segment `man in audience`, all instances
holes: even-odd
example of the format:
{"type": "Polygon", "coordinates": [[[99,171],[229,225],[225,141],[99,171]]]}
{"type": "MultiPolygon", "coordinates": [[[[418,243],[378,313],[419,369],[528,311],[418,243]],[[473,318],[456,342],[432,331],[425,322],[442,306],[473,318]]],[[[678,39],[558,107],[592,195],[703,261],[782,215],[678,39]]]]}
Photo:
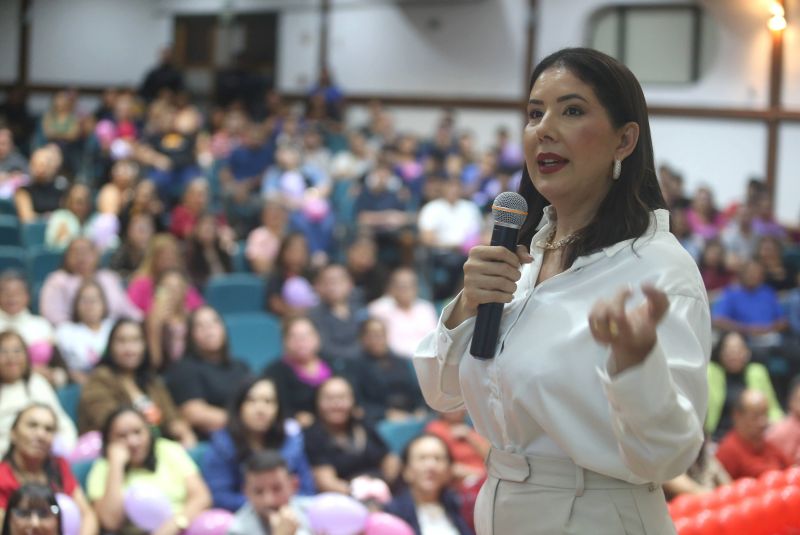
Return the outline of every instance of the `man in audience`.
{"type": "Polygon", "coordinates": [[[751,260],[744,263],[740,272],[739,283],[726,287],[712,309],[712,316],[714,327],[722,330],[742,332],[748,336],[749,343],[755,348],[777,347],[781,344],[781,332],[787,328],[785,313],[774,290],[765,283],[765,268],[757,261],[751,260]]]}
{"type": "Polygon", "coordinates": [[[308,316],[317,328],[321,339],[321,351],[324,356],[334,362],[340,363],[344,360],[359,358],[361,350],[358,338],[361,323],[367,318],[367,311],[354,297],[352,278],[344,266],[337,264],[329,264],[320,270],[315,280],[315,288],[320,299],[320,303],[308,312],[308,316]]]}
{"type": "Polygon", "coordinates": [[[416,273],[411,268],[399,268],[392,273],[388,287],[387,294],[373,302],[368,307],[370,315],[382,320],[387,327],[389,348],[399,356],[410,358],[419,342],[429,330],[433,329],[437,323],[437,317],[434,306],[429,302],[418,298],[418,281],[416,273]]]}
{"type": "Polygon", "coordinates": [[[244,492],[248,502],[236,513],[233,523],[228,531],[228,535],[311,535],[302,508],[301,499],[295,496],[298,486],[297,478],[290,473],[285,462],[278,452],[273,450],[262,450],[253,454],[244,464],[245,473],[244,492]]]}
{"type": "Polygon", "coordinates": [[[26,159],[15,147],[11,130],[4,127],[0,129],[0,174],[7,173],[16,170],[27,174],[28,168],[28,164],[26,159]]]}
{"type": "Polygon", "coordinates": [[[796,376],[790,384],[788,402],[788,413],[782,421],[771,426],[767,433],[767,441],[779,449],[795,464],[800,464],[800,376],[796,376]]]}
{"type": "Polygon", "coordinates": [[[766,396],[758,390],[747,389],[742,392],[736,402],[733,415],[734,427],[721,440],[716,454],[718,459],[733,479],[748,477],[756,478],[766,471],[784,469],[791,465],[790,459],[782,451],[766,439],[768,424],[768,402],[766,396]]]}
{"type": "Polygon", "coordinates": [[[721,233],[721,240],[727,252],[726,265],[729,270],[734,271],[738,271],[746,260],[753,258],[758,242],[759,237],[755,232],[753,226],[754,211],[752,206],[745,204],[740,204],[736,210],[734,217],[721,233]]]}

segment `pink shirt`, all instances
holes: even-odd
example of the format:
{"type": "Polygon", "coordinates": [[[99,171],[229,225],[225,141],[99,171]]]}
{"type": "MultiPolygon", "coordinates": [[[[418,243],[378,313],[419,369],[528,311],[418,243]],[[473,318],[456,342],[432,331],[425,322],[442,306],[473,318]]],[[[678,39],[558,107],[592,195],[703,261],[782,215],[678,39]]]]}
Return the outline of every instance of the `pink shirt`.
{"type": "Polygon", "coordinates": [[[388,346],[400,357],[411,358],[419,343],[427,334],[437,326],[438,321],[434,305],[419,298],[409,309],[401,309],[393,298],[389,296],[384,296],[370,303],[368,310],[370,315],[383,321],[387,330],[388,346]]]}
{"type": "MultiPolygon", "coordinates": [[[[134,305],[146,314],[153,305],[154,295],[154,283],[151,277],[147,276],[136,276],[130,283],[128,287],[128,296],[134,305]]],[[[196,289],[190,286],[187,292],[185,303],[188,310],[193,310],[204,304],[204,300],[196,289]]]]}
{"type": "MultiPolygon", "coordinates": [[[[41,288],[39,310],[41,315],[55,325],[71,320],[74,297],[83,280],[79,275],[71,274],[60,268],[48,276],[41,288]]],[[[119,275],[109,269],[99,269],[93,277],[102,289],[109,308],[109,316],[114,319],[129,318],[139,321],[143,318],[142,312],[131,301],[126,294],[119,275]]]]}
{"type": "Polygon", "coordinates": [[[800,464],[800,419],[789,414],[785,419],[771,426],[767,432],[767,441],[783,451],[786,456],[795,464],[800,464]]]}

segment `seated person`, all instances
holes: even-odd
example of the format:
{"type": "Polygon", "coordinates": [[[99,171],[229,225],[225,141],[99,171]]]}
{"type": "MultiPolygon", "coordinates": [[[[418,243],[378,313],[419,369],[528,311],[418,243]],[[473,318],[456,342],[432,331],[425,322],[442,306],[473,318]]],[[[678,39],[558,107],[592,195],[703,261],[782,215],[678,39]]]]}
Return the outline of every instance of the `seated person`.
{"type": "Polygon", "coordinates": [[[733,429],[727,433],[720,443],[716,455],[725,469],[734,480],[746,477],[758,478],[761,474],[770,470],[782,470],[792,465],[791,461],[782,451],[766,440],[766,433],[768,426],[768,400],[764,394],[756,390],[744,390],[740,395],[733,409],[733,429]]]}
{"type": "Polygon", "coordinates": [[[0,331],[13,330],[19,333],[25,341],[34,367],[45,366],[53,356],[54,342],[53,326],[48,320],[41,316],[32,314],[29,309],[30,301],[30,292],[27,280],[22,273],[11,270],[7,270],[0,274],[0,331]]]}
{"type": "Polygon", "coordinates": [[[265,200],[261,210],[261,226],[254,229],[248,234],[245,249],[245,256],[251,271],[259,275],[266,276],[272,271],[282,239],[286,236],[288,215],[285,207],[275,200],[265,200]]]}
{"type": "Polygon", "coordinates": [[[310,279],[310,259],[307,239],[301,233],[290,233],[284,237],[277,254],[274,267],[266,279],[265,304],[266,311],[283,318],[295,315],[304,314],[308,308],[316,304],[316,297],[311,290],[310,279]],[[290,281],[294,281],[295,285],[307,289],[305,299],[298,300],[297,296],[290,295],[290,281]]]}
{"type": "Polygon", "coordinates": [[[5,516],[0,533],[11,535],[27,535],[31,533],[38,535],[63,535],[63,518],[54,492],[49,486],[38,483],[26,483],[19,487],[11,496],[8,501],[7,509],[11,512],[5,516]]]}
{"type": "Polygon", "coordinates": [[[162,272],[156,283],[154,304],[146,315],[144,324],[147,340],[147,347],[153,368],[161,372],[167,369],[174,363],[182,358],[186,352],[186,341],[187,321],[191,312],[186,303],[186,296],[190,289],[190,283],[185,273],[178,269],[171,268],[162,272]]]}
{"type": "Polygon", "coordinates": [[[283,337],[284,354],[282,358],[269,366],[265,372],[266,376],[272,378],[278,389],[279,399],[287,417],[296,419],[303,427],[307,427],[313,423],[315,408],[314,401],[318,387],[332,375],[331,367],[319,356],[320,338],[312,322],[306,317],[294,317],[285,322],[283,328],[283,337]]]}
{"type": "Polygon", "coordinates": [[[465,422],[466,410],[463,408],[453,411],[439,414],[437,418],[428,423],[425,429],[426,433],[437,436],[445,442],[453,460],[453,465],[452,469],[455,486],[461,492],[481,484],[486,476],[486,469],[485,462],[490,449],[490,443],[465,422]]]}
{"type": "Polygon", "coordinates": [[[402,477],[407,487],[393,498],[386,507],[386,511],[404,520],[420,535],[432,535],[447,534],[472,535],[473,531],[461,515],[457,498],[447,490],[452,474],[453,461],[447,446],[442,439],[433,435],[422,435],[410,441],[403,453],[403,467],[402,477]]]}
{"type": "Polygon", "coordinates": [[[195,446],[196,437],[185,420],[181,418],[169,393],[161,380],[152,369],[146,348],[142,324],[129,320],[121,320],[115,324],[110,333],[107,349],[97,367],[90,373],[81,393],[78,410],[78,426],[82,434],[94,430],[100,430],[109,415],[122,405],[132,405],[144,414],[149,425],[159,427],[164,434],[177,440],[187,447],[195,446]]]}
{"type": "Polygon", "coordinates": [[[48,219],[45,234],[45,244],[49,249],[62,250],[66,248],[72,240],[80,236],[90,236],[89,231],[92,213],[91,194],[89,187],[81,183],[74,183],[63,195],[61,203],[62,207],[52,213],[48,219]]]}
{"type": "Polygon", "coordinates": [[[22,484],[35,482],[46,484],[55,491],[71,496],[80,511],[81,521],[80,535],[95,535],[98,529],[97,518],[89,505],[66,460],[50,453],[57,428],[57,416],[50,406],[40,403],[33,403],[21,410],[18,414],[11,428],[11,442],[0,466],[0,524],[8,513],[10,497],[22,484]]]}
{"type": "Polygon", "coordinates": [[[382,479],[391,485],[397,477],[400,470],[400,462],[396,455],[392,454],[383,440],[372,427],[360,421],[355,414],[357,409],[352,388],[345,378],[334,376],[322,383],[317,394],[317,414],[315,423],[305,431],[305,441],[306,453],[312,467],[317,488],[321,492],[336,492],[349,494],[351,481],[359,476],[366,475],[382,479]]]}
{"type": "Polygon", "coordinates": [[[320,334],[322,351],[327,359],[336,363],[343,363],[348,360],[357,359],[361,352],[358,340],[358,332],[363,321],[367,319],[367,311],[354,295],[352,279],[343,265],[329,264],[320,270],[315,279],[315,288],[321,302],[308,311],[308,316],[320,334]]]}
{"type": "Polygon", "coordinates": [[[765,283],[765,268],[757,261],[752,260],[745,263],[740,274],[740,283],[726,287],[712,308],[712,318],[714,327],[718,329],[738,331],[747,336],[752,347],[772,347],[781,345],[781,333],[788,327],[785,314],[775,291],[765,283]]]}
{"type": "Polygon", "coordinates": [[[682,494],[704,494],[712,491],[718,487],[731,483],[731,477],[712,452],[710,440],[706,434],[706,439],[701,447],[698,457],[685,473],[669,481],[663,483],[663,489],[668,500],[682,494]]]}
{"type": "Polygon", "coordinates": [[[139,535],[145,532],[135,528],[126,516],[124,504],[124,491],[133,484],[146,484],[160,491],[170,503],[174,515],[153,533],[160,535],[176,535],[188,527],[192,519],[211,505],[210,493],[196,466],[182,446],[167,439],[154,437],[149,423],[143,414],[129,406],[123,406],[110,413],[102,427],[103,456],[94,462],[87,479],[87,495],[95,510],[104,531],[139,535]]]}
{"type": "Polygon", "coordinates": [[[778,402],[766,367],[759,363],[751,362],[751,352],[743,336],[737,332],[723,332],[713,349],[708,369],[708,406],[705,424],[706,433],[711,434],[716,441],[722,438],[732,427],[732,408],[743,390],[750,388],[761,391],[769,401],[769,420],[773,423],[779,421],[783,416],[783,412],[778,402]]]}
{"type": "Polygon", "coordinates": [[[20,335],[13,331],[1,331],[0,336],[0,356],[4,357],[0,370],[0,451],[5,452],[10,444],[12,426],[20,410],[32,403],[41,403],[50,407],[57,417],[58,437],[65,450],[70,451],[75,445],[77,436],[73,421],[63,409],[53,388],[45,378],[32,370],[27,349],[20,335]]]}
{"type": "Polygon", "coordinates": [[[242,491],[243,485],[243,463],[255,453],[270,449],[278,451],[291,474],[299,480],[299,493],[309,495],[315,492],[314,482],[309,463],[305,455],[303,434],[296,422],[284,418],[273,381],[263,377],[247,381],[237,390],[230,408],[226,426],[211,435],[210,444],[201,464],[202,473],[211,491],[215,507],[236,511],[245,504],[246,498],[242,491]]]}
{"type": "Polygon", "coordinates": [[[244,464],[244,493],[248,501],[238,510],[228,531],[228,535],[312,535],[295,494],[298,484],[296,476],[291,474],[279,452],[272,450],[261,450],[251,455],[244,464]]]}
{"type": "Polygon", "coordinates": [[[17,214],[21,223],[27,223],[32,222],[41,217],[45,218],[58,209],[65,188],[58,176],[58,171],[62,163],[62,157],[61,150],[53,144],[48,144],[34,151],[31,156],[29,170],[30,180],[28,184],[19,188],[15,192],[14,200],[17,214]]]}
{"type": "Polygon", "coordinates": [[[218,313],[211,306],[203,305],[189,316],[187,339],[187,354],[171,366],[166,377],[168,387],[184,419],[202,436],[206,436],[224,427],[227,422],[227,408],[232,400],[235,389],[246,380],[251,372],[245,364],[231,356],[229,352],[229,341],[226,327],[218,313]]]}
{"type": "Polygon", "coordinates": [[[800,376],[796,376],[792,381],[790,385],[788,399],[788,413],[784,419],[779,422],[772,425],[767,432],[767,440],[775,446],[783,451],[786,456],[791,460],[793,464],[800,464],[800,376]]]}
{"type": "Polygon", "coordinates": [[[386,327],[380,319],[370,318],[361,325],[359,339],[362,350],[360,358],[349,362],[347,368],[347,375],[352,378],[358,402],[365,412],[365,420],[371,423],[376,423],[382,420],[402,420],[415,417],[425,417],[427,410],[416,376],[408,360],[396,356],[388,346],[386,327]]]}

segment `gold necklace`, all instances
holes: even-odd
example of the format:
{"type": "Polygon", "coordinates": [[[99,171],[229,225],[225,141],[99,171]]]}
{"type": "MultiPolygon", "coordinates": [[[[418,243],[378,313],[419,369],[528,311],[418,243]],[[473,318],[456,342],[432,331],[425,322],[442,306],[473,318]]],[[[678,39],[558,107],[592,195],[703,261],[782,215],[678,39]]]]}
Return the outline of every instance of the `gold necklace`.
{"type": "Polygon", "coordinates": [[[574,242],[579,238],[579,232],[572,233],[561,239],[555,242],[551,241],[555,238],[556,230],[554,227],[549,237],[545,240],[537,240],[536,245],[541,248],[548,250],[556,250],[574,242]]]}

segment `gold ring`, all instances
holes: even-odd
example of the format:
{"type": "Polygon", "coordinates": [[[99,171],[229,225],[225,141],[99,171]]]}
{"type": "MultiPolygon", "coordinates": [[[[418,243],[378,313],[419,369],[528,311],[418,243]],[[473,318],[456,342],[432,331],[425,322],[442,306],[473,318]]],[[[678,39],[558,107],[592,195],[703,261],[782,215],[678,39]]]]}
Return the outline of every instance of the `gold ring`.
{"type": "Polygon", "coordinates": [[[618,325],[616,321],[612,319],[611,318],[608,322],[608,329],[610,334],[612,338],[616,338],[619,334],[619,330],[618,325]]]}

